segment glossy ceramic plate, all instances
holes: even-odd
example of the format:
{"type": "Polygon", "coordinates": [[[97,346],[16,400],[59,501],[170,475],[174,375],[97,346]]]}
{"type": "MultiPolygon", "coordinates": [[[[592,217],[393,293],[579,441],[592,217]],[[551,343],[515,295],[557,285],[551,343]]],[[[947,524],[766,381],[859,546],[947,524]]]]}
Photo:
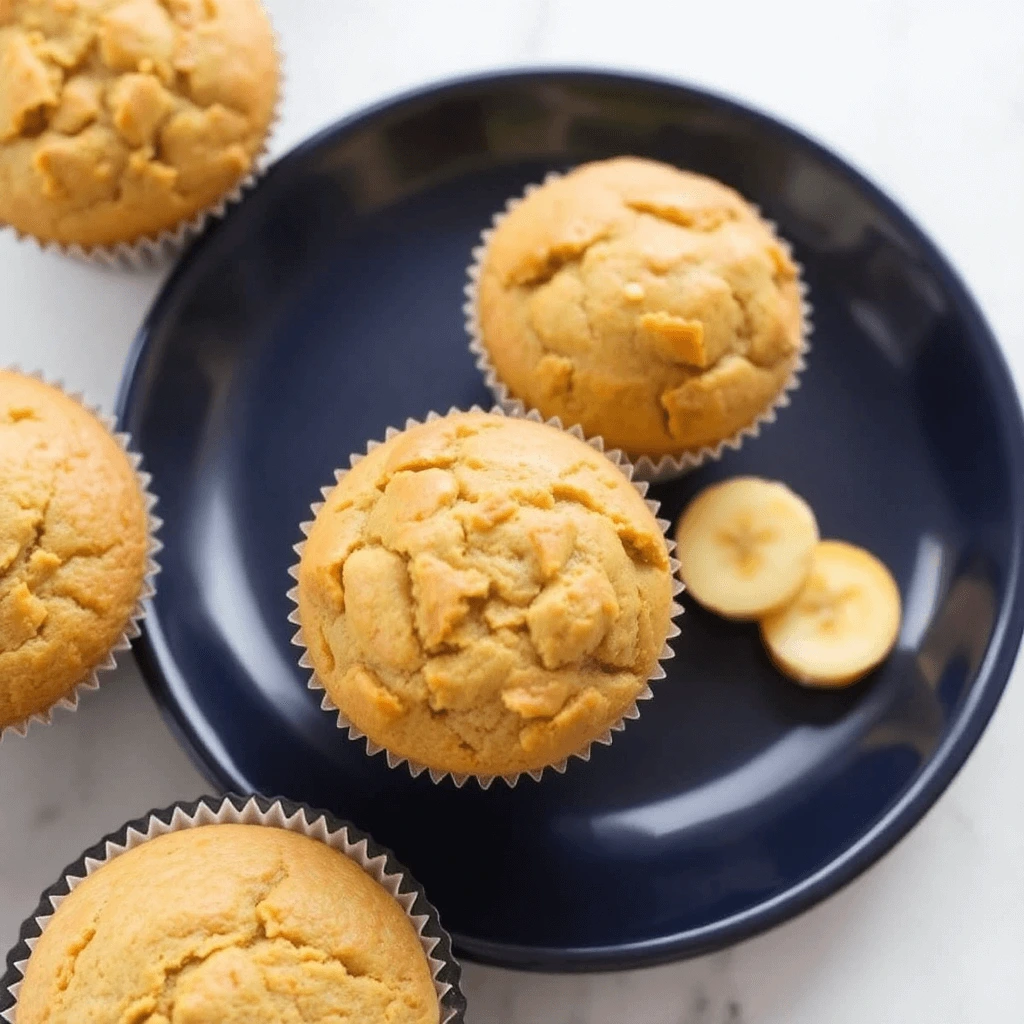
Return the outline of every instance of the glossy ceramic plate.
{"type": "Polygon", "coordinates": [[[842,161],[795,131],[732,102],[677,85],[609,74],[544,72],[478,77],[407,95],[334,126],[278,161],[255,192],[193,247],[171,278],[136,340],[119,399],[120,419],[144,453],[165,516],[162,580],[137,648],[143,671],[186,746],[212,781],[225,788],[284,796],[334,810],[391,847],[425,885],[463,956],[508,965],[564,970],[636,966],[710,950],[778,923],[839,888],[890,848],[938,797],[977,741],[1004,688],[1022,631],[1020,588],[1024,433],[1014,389],[989,328],[945,259],[895,205],[842,161]],[[647,155],[717,176],[757,202],[793,244],[811,285],[817,331],[805,382],[773,427],[719,463],[654,491],[672,518],[701,486],[739,472],[782,479],[811,501],[824,533],[870,547],[894,570],[907,613],[897,649],[881,671],[843,693],[805,692],[772,670],[753,627],[723,622],[688,603],[675,660],[638,721],[565,774],[489,790],[411,779],[339,732],[296,664],[286,595],[298,524],[335,467],[405,418],[489,401],[463,337],[461,303],[469,252],[494,209],[549,170],[622,153],[647,155]]]}

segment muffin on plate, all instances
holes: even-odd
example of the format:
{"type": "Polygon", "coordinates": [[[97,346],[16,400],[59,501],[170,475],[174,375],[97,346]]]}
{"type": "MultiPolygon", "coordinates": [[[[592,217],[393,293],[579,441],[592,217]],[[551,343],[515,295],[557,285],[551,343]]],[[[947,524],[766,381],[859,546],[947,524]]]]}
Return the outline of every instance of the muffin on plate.
{"type": "Polygon", "coordinates": [[[86,0],[8,0],[0,6],[0,221],[37,240],[94,249],[158,239],[214,207],[253,171],[272,122],[278,94],[278,63],[272,29],[258,0],[86,0]]]}
{"type": "Polygon", "coordinates": [[[357,1020],[366,1024],[439,1024],[440,1009],[428,958],[409,917],[398,901],[349,857],[314,838],[283,829],[246,824],[213,824],[160,835],[106,862],[70,891],[46,925],[25,967],[16,1010],[18,1024],[71,1024],[82,1021],[144,1021],[154,1024],[217,1022],[272,1024],[285,1021],[357,1020]]]}
{"type": "Polygon", "coordinates": [[[85,407],[55,387],[11,371],[0,371],[0,732],[45,714],[102,666],[130,628],[149,573],[150,530],[147,495],[128,455],[104,424],[85,407]]]}
{"type": "Polygon", "coordinates": [[[797,267],[772,229],[738,193],[713,179],[644,159],[618,158],[582,166],[531,191],[497,221],[472,272],[470,329],[487,368],[493,368],[500,401],[516,400],[625,450],[631,458],[677,459],[681,467],[754,426],[780,402],[800,363],[804,331],[802,296],[797,267]]]}
{"type": "Polygon", "coordinates": [[[561,763],[622,722],[657,670],[673,614],[671,565],[661,526],[625,474],[597,450],[557,427],[498,415],[456,412],[410,428],[375,448],[342,477],[315,516],[297,571],[297,623],[317,678],[346,721],[390,754],[438,774],[511,777],[561,763]]]}

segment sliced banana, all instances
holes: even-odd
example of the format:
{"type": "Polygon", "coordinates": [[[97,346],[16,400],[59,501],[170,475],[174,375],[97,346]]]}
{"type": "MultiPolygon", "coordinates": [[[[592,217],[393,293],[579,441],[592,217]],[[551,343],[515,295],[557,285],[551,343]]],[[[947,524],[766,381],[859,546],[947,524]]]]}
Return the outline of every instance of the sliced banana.
{"type": "Polygon", "coordinates": [[[901,618],[901,601],[898,587],[887,568],[869,552],[843,541],[821,541],[815,548],[811,569],[803,589],[788,606],[767,616],[761,622],[762,639],[771,658],[784,673],[804,685],[820,687],[840,687],[862,678],[888,655],[897,640],[901,618]]]}
{"type": "Polygon", "coordinates": [[[707,488],[691,502],[679,522],[676,535],[681,576],[689,592],[705,607],[723,616],[735,619],[756,619],[790,601],[800,591],[810,569],[812,554],[819,537],[815,516],[806,502],[780,483],[752,477],[739,477],[707,488]]]}

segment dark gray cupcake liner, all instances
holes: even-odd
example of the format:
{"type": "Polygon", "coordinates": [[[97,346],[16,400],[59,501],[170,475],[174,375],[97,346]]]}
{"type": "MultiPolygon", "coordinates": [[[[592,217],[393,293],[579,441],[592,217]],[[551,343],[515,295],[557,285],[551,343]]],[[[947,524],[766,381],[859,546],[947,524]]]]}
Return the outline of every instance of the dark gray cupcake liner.
{"type": "Polygon", "coordinates": [[[0,982],[0,1020],[15,1024],[18,995],[32,950],[60,903],[80,881],[117,856],[165,833],[222,823],[250,823],[292,831],[320,840],[356,862],[390,893],[404,909],[417,932],[430,966],[439,1003],[441,1024],[464,1024],[466,1004],[460,988],[461,968],[452,951],[451,938],[440,922],[440,917],[422,887],[392,853],[355,825],[306,804],[279,798],[227,794],[222,797],[206,796],[149,812],[103,838],[62,871],[59,880],[44,891],[33,914],[21,926],[18,942],[8,954],[6,972],[0,982]]]}

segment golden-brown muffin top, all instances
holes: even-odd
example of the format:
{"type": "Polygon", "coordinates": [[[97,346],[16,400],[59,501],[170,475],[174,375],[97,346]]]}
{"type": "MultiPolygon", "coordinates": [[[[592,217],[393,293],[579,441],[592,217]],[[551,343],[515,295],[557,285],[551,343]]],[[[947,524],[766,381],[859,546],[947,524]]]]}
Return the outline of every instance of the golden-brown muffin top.
{"type": "Polygon", "coordinates": [[[357,727],[389,750],[435,769],[479,775],[511,774],[554,764],[589,743],[622,717],[653,673],[670,624],[671,578],[666,544],[655,518],[625,476],[601,454],[565,432],[542,424],[481,413],[455,414],[407,430],[378,447],[346,474],[318,513],[300,560],[298,598],[303,638],[317,672],[336,704],[357,727]]]}
{"type": "Polygon", "coordinates": [[[18,1024],[125,1024],[298,1024],[347,1020],[364,1024],[438,1024],[439,1007],[426,955],[411,922],[399,904],[357,864],[329,846],[296,833],[268,827],[225,824],[182,830],[154,839],[108,862],[76,887],[50,919],[29,960],[17,1010],[18,1024]]]}
{"type": "Polygon", "coordinates": [[[557,416],[635,455],[680,453],[716,443],[751,424],[782,391],[796,363],[801,339],[801,301],[795,266],[768,227],[738,193],[717,181],[648,160],[621,158],[586,165],[535,190],[499,224],[489,242],[479,284],[478,310],[482,339],[501,378],[515,396],[548,416],[557,416]]]}
{"type": "Polygon", "coordinates": [[[156,236],[214,204],[250,172],[270,126],[278,92],[278,70],[272,30],[258,0],[0,0],[0,220],[39,239],[92,247],[156,236]]]}
{"type": "Polygon", "coordinates": [[[148,545],[148,521],[144,500],[132,465],[108,431],[90,412],[54,387],[13,372],[0,371],[0,727],[15,724],[54,705],[103,660],[125,629],[143,587],[148,545]]]}

